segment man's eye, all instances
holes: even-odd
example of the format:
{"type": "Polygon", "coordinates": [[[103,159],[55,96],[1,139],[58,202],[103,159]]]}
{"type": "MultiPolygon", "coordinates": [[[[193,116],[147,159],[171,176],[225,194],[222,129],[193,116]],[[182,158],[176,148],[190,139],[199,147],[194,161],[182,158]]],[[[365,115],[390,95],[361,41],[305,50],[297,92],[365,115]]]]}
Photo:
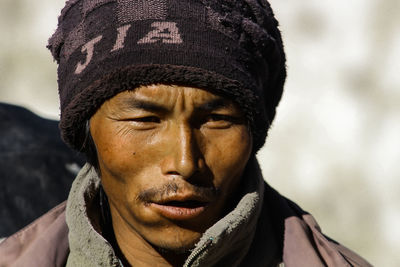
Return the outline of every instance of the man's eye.
{"type": "Polygon", "coordinates": [[[230,117],[225,115],[217,114],[212,114],[207,116],[207,121],[225,121],[223,120],[229,121],[230,119],[230,117]]]}
{"type": "Polygon", "coordinates": [[[154,123],[158,123],[160,122],[160,118],[159,118],[155,116],[144,116],[146,117],[141,117],[129,119],[131,121],[136,122],[149,123],[147,122],[154,123]]]}
{"type": "Polygon", "coordinates": [[[227,115],[217,114],[211,114],[207,116],[204,121],[204,125],[211,128],[227,128],[231,126],[234,122],[236,120],[232,117],[227,115]]]}

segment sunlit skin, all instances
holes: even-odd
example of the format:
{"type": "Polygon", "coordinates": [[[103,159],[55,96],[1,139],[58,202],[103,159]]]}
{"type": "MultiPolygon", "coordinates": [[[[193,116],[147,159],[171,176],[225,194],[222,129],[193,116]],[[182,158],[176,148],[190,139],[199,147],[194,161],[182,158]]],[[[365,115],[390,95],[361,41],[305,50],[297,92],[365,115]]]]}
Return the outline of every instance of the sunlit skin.
{"type": "Polygon", "coordinates": [[[162,266],[181,265],[188,253],[180,253],[194,247],[204,231],[225,215],[232,204],[233,198],[252,150],[252,140],[247,123],[241,110],[231,101],[201,89],[170,85],[151,85],[120,93],[104,103],[90,120],[90,129],[97,151],[102,184],[109,200],[114,232],[119,248],[128,262],[134,266],[162,266]]]}

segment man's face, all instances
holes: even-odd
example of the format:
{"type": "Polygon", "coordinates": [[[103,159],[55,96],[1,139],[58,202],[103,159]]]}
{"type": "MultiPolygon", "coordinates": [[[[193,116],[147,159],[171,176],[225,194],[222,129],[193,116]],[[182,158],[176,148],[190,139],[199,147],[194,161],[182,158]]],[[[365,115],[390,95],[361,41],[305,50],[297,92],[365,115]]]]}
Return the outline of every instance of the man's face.
{"type": "Polygon", "coordinates": [[[131,231],[135,232],[154,246],[174,251],[191,248],[199,239],[203,232],[221,218],[232,203],[232,198],[235,193],[252,149],[252,139],[242,112],[233,102],[204,90],[188,87],[164,85],[154,85],[137,88],[133,91],[125,91],[106,101],[91,119],[90,128],[97,150],[102,183],[109,200],[114,229],[122,224],[131,231]]]}

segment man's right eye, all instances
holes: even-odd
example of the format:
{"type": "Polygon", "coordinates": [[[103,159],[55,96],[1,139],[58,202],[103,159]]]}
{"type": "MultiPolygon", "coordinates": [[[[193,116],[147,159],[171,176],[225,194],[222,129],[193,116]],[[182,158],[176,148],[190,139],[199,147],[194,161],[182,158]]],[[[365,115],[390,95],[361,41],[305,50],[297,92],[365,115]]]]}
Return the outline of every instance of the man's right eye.
{"type": "Polygon", "coordinates": [[[129,119],[129,121],[140,122],[146,123],[147,122],[158,123],[160,122],[160,118],[159,118],[155,116],[147,116],[143,117],[133,118],[129,119]]]}

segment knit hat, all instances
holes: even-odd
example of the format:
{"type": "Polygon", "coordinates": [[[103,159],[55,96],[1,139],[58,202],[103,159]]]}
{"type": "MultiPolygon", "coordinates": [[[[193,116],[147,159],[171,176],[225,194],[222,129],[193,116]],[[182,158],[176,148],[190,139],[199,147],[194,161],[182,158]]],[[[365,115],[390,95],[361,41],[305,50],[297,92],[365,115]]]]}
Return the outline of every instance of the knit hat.
{"type": "Polygon", "coordinates": [[[58,81],[61,110],[60,129],[63,140],[73,148],[81,151],[85,138],[85,123],[106,100],[125,90],[132,90],[140,86],[160,83],[183,85],[204,89],[231,99],[239,105],[249,121],[253,136],[254,152],[264,144],[268,129],[275,116],[275,109],[281,97],[286,76],[284,51],[277,21],[274,16],[269,3],[265,0],[78,0],[68,0],[60,15],[57,30],[50,39],[48,47],[58,64],[58,81]]]}

